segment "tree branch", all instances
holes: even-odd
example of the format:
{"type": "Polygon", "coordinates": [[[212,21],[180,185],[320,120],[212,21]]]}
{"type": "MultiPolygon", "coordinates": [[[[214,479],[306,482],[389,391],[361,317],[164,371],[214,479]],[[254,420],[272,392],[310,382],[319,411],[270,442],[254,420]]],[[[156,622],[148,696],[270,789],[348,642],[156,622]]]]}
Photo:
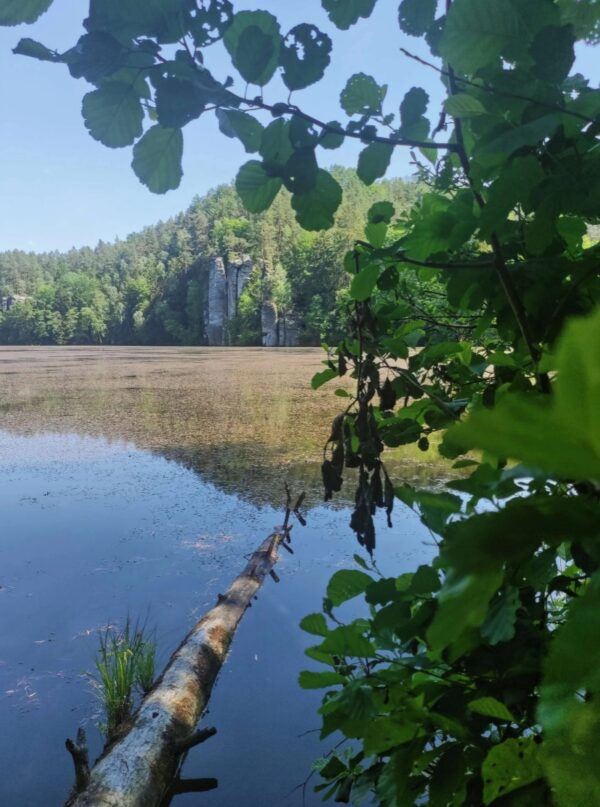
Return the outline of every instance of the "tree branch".
{"type": "MultiPolygon", "coordinates": [[[[496,272],[534,365],[538,385],[543,392],[549,393],[551,389],[548,373],[540,373],[537,369],[541,355],[541,351],[535,341],[530,325],[528,315],[508,270],[501,245],[497,234],[493,231],[489,240],[494,256],[494,264],[496,272]]],[[[464,173],[478,206],[483,210],[486,204],[482,195],[475,185],[471,174],[469,160],[465,146],[464,136],[461,118],[454,117],[457,146],[457,153],[464,173]]],[[[451,96],[456,94],[456,78],[452,66],[448,65],[447,74],[449,81],[449,92],[451,96]]],[[[451,0],[447,0],[446,5],[448,11],[451,6],[451,0]]]]}
{"type": "Polygon", "coordinates": [[[266,104],[260,96],[253,99],[247,99],[232,93],[239,102],[251,107],[259,108],[277,116],[281,114],[290,114],[301,118],[323,129],[324,131],[360,140],[366,143],[380,143],[388,145],[427,149],[442,149],[450,151],[457,151],[456,143],[430,141],[425,141],[396,137],[384,137],[377,135],[364,134],[360,132],[349,132],[342,128],[337,128],[302,111],[297,106],[286,103],[266,104]]]}
{"type": "MultiPolygon", "coordinates": [[[[480,84],[458,76],[454,75],[454,82],[466,85],[487,93],[529,102],[541,107],[580,119],[588,123],[595,123],[595,119],[578,112],[525,95],[504,90],[501,90],[488,84],[480,84]]],[[[400,50],[405,56],[435,71],[446,78],[450,78],[450,70],[447,71],[409,51],[401,46],[400,50]]],[[[440,130],[438,125],[436,131],[440,130]]]]}

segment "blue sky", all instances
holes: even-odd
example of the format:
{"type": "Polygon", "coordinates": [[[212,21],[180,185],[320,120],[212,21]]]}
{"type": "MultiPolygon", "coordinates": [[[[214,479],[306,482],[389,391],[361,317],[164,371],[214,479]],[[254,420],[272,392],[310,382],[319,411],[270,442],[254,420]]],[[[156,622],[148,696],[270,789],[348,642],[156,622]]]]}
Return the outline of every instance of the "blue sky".
{"type": "MultiPolygon", "coordinates": [[[[2,159],[0,206],[0,250],[16,248],[37,251],[96,244],[99,239],[110,241],[186,209],[193,197],[233,178],[240,164],[248,158],[240,144],[221,135],[212,113],[185,127],[184,178],[178,190],[156,197],[140,184],[130,168],[131,149],[108,149],[90,138],[80,116],[81,98],[92,88],[83,80],[73,80],[65,67],[14,56],[10,51],[22,36],[31,36],[60,51],[73,45],[82,32],[81,24],[88,4],[71,0],[56,0],[48,13],[34,25],[0,29],[0,107],[3,111],[0,144],[2,159]]],[[[337,31],[322,10],[320,0],[305,0],[301,3],[284,0],[234,0],[235,10],[260,7],[277,15],[284,32],[299,22],[312,21],[329,34],[334,42],[332,61],[322,82],[294,95],[295,103],[323,120],[343,119],[337,99],[348,77],[359,70],[371,74],[381,83],[392,80],[385,108],[396,111],[404,93],[414,85],[426,88],[432,100],[430,119],[437,120],[442,93],[438,75],[401,55],[399,46],[427,56],[419,40],[404,36],[397,27],[397,0],[379,0],[372,16],[346,32],[337,31]]],[[[206,51],[206,64],[217,77],[225,77],[231,70],[228,54],[219,45],[206,51]]],[[[361,144],[354,142],[335,152],[322,152],[321,161],[354,165],[361,144]]],[[[398,149],[388,175],[405,176],[411,173],[408,152],[398,149]]],[[[264,97],[269,101],[286,100],[287,92],[278,79],[267,86],[264,97]]],[[[588,48],[580,52],[579,67],[585,74],[594,76],[593,56],[588,48]]]]}

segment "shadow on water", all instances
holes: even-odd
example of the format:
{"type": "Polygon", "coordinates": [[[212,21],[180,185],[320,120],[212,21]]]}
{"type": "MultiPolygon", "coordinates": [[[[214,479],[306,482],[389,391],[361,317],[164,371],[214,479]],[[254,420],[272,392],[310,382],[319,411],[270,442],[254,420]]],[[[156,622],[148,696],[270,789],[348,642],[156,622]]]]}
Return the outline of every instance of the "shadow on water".
{"type": "MultiPolygon", "coordinates": [[[[2,807],[62,804],[72,784],[72,771],[63,743],[82,724],[89,730],[92,758],[100,751],[98,704],[83,673],[93,668],[98,629],[133,615],[155,628],[158,645],[157,669],[161,669],[181,639],[244,565],[244,558],[280,521],[284,479],[308,490],[309,526],[294,529],[295,554],[281,558],[279,586],[269,580],[242,624],[216,686],[204,724],[218,726],[217,736],[189,754],[184,766],[184,779],[217,778],[220,787],[200,794],[178,795],[174,803],[224,807],[231,804],[301,806],[302,796],[295,788],[305,780],[313,760],[329,749],[318,742],[316,710],[321,694],[297,688],[298,671],[315,665],[302,653],[312,640],[296,627],[304,614],[319,610],[327,581],[335,569],[351,565],[356,546],[347,526],[349,514],[342,498],[335,508],[322,505],[318,467],[323,437],[339,403],[329,392],[311,393],[308,383],[321,358],[319,351],[242,351],[111,349],[0,349],[0,757],[3,761],[0,794],[2,807]]],[[[411,570],[431,554],[430,537],[410,511],[399,509],[391,531],[379,524],[378,563],[396,573],[411,570]]],[[[414,459],[401,467],[435,476],[435,467],[414,459]]],[[[306,805],[322,803],[308,788],[306,805]]]]}

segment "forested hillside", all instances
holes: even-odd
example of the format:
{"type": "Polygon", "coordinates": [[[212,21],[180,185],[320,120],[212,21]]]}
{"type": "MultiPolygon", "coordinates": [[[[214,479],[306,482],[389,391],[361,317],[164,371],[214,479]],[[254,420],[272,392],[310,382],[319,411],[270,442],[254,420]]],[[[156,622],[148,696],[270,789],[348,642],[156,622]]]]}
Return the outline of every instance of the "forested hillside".
{"type": "Polygon", "coordinates": [[[13,251],[0,254],[0,297],[13,297],[9,311],[0,312],[0,344],[169,344],[198,345],[206,343],[206,276],[210,259],[219,256],[226,262],[249,259],[254,267],[238,303],[236,316],[228,322],[226,341],[231,344],[261,344],[261,308],[264,301],[272,301],[280,312],[293,315],[299,325],[299,339],[302,344],[318,344],[322,337],[335,338],[337,327],[334,303],[350,281],[342,266],[342,256],[355,239],[363,237],[367,209],[378,199],[391,199],[399,212],[408,208],[418,196],[418,185],[397,179],[367,187],[348,169],[337,168],[333,172],[344,189],[344,201],[336,217],[336,226],[327,232],[308,233],[297,224],[286,193],[266,212],[257,216],[247,213],[232,186],[222,186],[193,201],[186,212],[111,244],[100,242],[96,247],[40,254],[13,251]]]}

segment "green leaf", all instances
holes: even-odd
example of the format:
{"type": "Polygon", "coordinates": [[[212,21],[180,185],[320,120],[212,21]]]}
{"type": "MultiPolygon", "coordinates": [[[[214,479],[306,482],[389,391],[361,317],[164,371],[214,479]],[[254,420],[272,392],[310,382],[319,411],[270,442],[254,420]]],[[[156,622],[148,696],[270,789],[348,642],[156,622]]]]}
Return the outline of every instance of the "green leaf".
{"type": "Polygon", "coordinates": [[[349,28],[358,21],[361,17],[365,18],[369,17],[373,10],[375,4],[375,0],[322,0],[323,7],[327,12],[332,22],[340,29],[345,30],[349,28]]]}
{"type": "Polygon", "coordinates": [[[424,565],[420,565],[412,578],[410,585],[410,591],[416,595],[420,596],[433,593],[439,590],[441,586],[438,574],[431,566],[424,565]]]}
{"type": "Polygon", "coordinates": [[[204,2],[198,6],[196,13],[190,24],[190,30],[197,48],[202,48],[215,42],[222,38],[225,32],[231,23],[233,16],[233,8],[231,0],[210,0],[210,2],[204,2]]]}
{"type": "Polygon", "coordinates": [[[134,145],[132,167],[139,180],[155,193],[164,193],[179,186],[182,175],[181,161],[183,152],[183,136],[180,129],[165,129],[159,125],[155,125],[145,133],[143,137],[134,145]]]}
{"type": "Polygon", "coordinates": [[[440,54],[459,72],[472,74],[483,67],[497,61],[501,57],[511,60],[526,57],[532,30],[531,19],[535,14],[527,14],[527,7],[521,1],[505,0],[455,0],[450,9],[439,45],[440,54]]]}
{"type": "Polygon", "coordinates": [[[129,85],[116,81],[110,81],[103,84],[101,88],[84,95],[82,110],[85,125],[92,137],[109,147],[122,147],[130,145],[142,134],[144,112],[137,94],[129,85]]]}
{"type": "Polygon", "coordinates": [[[540,749],[532,736],[524,738],[509,739],[493,747],[486,756],[482,766],[482,776],[484,783],[483,804],[488,805],[501,796],[505,796],[538,780],[544,775],[538,759],[540,749]]]}
{"type": "Polygon", "coordinates": [[[342,190],[338,182],[325,170],[319,169],[317,173],[316,182],[313,189],[306,193],[293,193],[291,204],[296,213],[296,219],[302,228],[313,231],[324,230],[333,226],[335,214],[342,201],[342,190]]]}
{"type": "Polygon", "coordinates": [[[262,163],[256,160],[250,160],[240,168],[236,178],[236,189],[246,209],[252,213],[259,213],[268,209],[277,195],[282,185],[282,180],[278,177],[272,177],[267,174],[262,163]]]}
{"type": "Polygon", "coordinates": [[[450,202],[437,194],[428,193],[423,196],[420,209],[415,214],[415,220],[411,232],[404,240],[403,245],[408,255],[412,258],[418,260],[426,260],[429,256],[449,250],[453,242],[453,234],[458,224],[457,216],[452,212],[450,202]]]}
{"type": "Polygon", "coordinates": [[[342,684],[346,681],[345,677],[335,672],[328,671],[322,672],[304,671],[299,674],[299,684],[302,689],[315,689],[326,688],[342,684]]]}
{"type": "Polygon", "coordinates": [[[539,703],[538,716],[544,731],[544,741],[541,751],[541,760],[547,776],[556,793],[558,805],[588,804],[593,793],[599,793],[600,747],[600,705],[596,694],[600,691],[600,578],[596,575],[586,592],[569,604],[567,621],[556,630],[551,642],[549,654],[545,663],[539,703]]]}
{"type": "Polygon", "coordinates": [[[329,654],[353,658],[370,657],[375,651],[372,643],[368,641],[354,625],[343,625],[329,632],[322,643],[319,647],[319,651],[329,654]]]}
{"type": "Polygon", "coordinates": [[[364,115],[380,114],[382,104],[387,92],[387,85],[379,86],[373,77],[363,73],[357,73],[350,78],[340,96],[340,103],[347,115],[351,116],[355,114],[364,115]]]}
{"type": "Polygon", "coordinates": [[[491,602],[486,619],[481,628],[481,635],[492,645],[511,640],[515,634],[515,623],[517,611],[521,606],[518,589],[511,585],[502,589],[491,602]]]}
{"type": "Polygon", "coordinates": [[[428,106],[429,100],[429,96],[422,88],[416,87],[412,87],[406,94],[400,106],[400,112],[402,125],[399,131],[400,136],[408,139],[423,140],[428,136],[430,126],[429,122],[424,116],[428,106]]]}
{"type": "Polygon", "coordinates": [[[181,128],[201,115],[206,105],[206,98],[194,82],[177,78],[165,78],[156,83],[156,110],[159,123],[165,128],[181,128]]]}
{"type": "Polygon", "coordinates": [[[456,641],[467,628],[478,627],[484,622],[488,609],[488,603],[500,586],[503,577],[502,572],[495,571],[474,575],[448,576],[438,597],[439,605],[432,624],[427,633],[428,638],[434,651],[441,651],[456,641]]]}
{"type": "Polygon", "coordinates": [[[257,152],[260,148],[262,135],[264,128],[261,123],[251,115],[238,110],[226,109],[217,109],[216,113],[219,123],[219,128],[222,133],[231,138],[237,137],[242,143],[247,153],[257,152]]]}
{"type": "Polygon", "coordinates": [[[244,80],[250,83],[264,86],[272,77],[278,65],[279,59],[281,38],[279,25],[276,18],[266,11],[242,11],[235,14],[232,22],[226,30],[223,39],[225,45],[232,59],[234,65],[244,80]]]}
{"type": "Polygon", "coordinates": [[[269,124],[263,131],[259,150],[261,155],[266,162],[282,166],[287,162],[292,155],[294,150],[290,138],[290,123],[281,119],[277,119],[269,124]]]}
{"type": "Polygon", "coordinates": [[[292,91],[302,89],[318,81],[322,78],[329,63],[332,44],[330,37],[319,30],[316,26],[303,23],[292,28],[283,41],[279,60],[283,71],[282,78],[287,87],[292,91]]]}
{"type": "Polygon", "coordinates": [[[45,45],[30,38],[22,38],[13,50],[13,54],[35,58],[42,61],[58,62],[62,61],[60,55],[46,47],[45,45]]]}
{"type": "Polygon", "coordinates": [[[381,223],[390,224],[395,214],[395,209],[392,203],[387,201],[375,202],[368,210],[368,222],[372,224],[377,224],[381,223]]]}
{"type": "Polygon", "coordinates": [[[331,369],[326,369],[326,370],[316,373],[313,377],[311,381],[311,386],[313,390],[316,390],[331,380],[339,377],[338,371],[331,369]]]}
{"type": "Polygon", "coordinates": [[[331,121],[326,125],[331,128],[324,129],[319,139],[319,145],[326,149],[330,149],[333,150],[339,148],[343,143],[345,138],[344,134],[344,130],[341,124],[336,121],[331,121]]]}
{"type": "Polygon", "coordinates": [[[353,278],[350,289],[350,295],[352,299],[359,301],[363,301],[369,298],[372,294],[375,288],[380,272],[380,267],[376,264],[369,264],[357,274],[353,278]]]}
{"type": "Polygon", "coordinates": [[[384,222],[381,222],[376,224],[372,223],[368,223],[365,227],[365,237],[370,244],[377,249],[381,247],[385,243],[388,227],[384,222]]]}
{"type": "Polygon", "coordinates": [[[358,177],[367,185],[371,185],[377,179],[384,176],[388,168],[393,152],[393,146],[389,144],[375,142],[370,144],[360,152],[358,163],[357,170],[358,177]]]}
{"type": "Polygon", "coordinates": [[[487,203],[482,212],[481,221],[481,231],[484,236],[488,236],[492,232],[500,232],[506,227],[510,212],[519,204],[527,211],[531,208],[530,199],[533,191],[543,181],[545,174],[539,160],[533,156],[517,157],[502,165],[497,179],[492,183],[487,192],[487,203]]]}
{"type": "Polygon", "coordinates": [[[366,755],[383,753],[394,747],[412,741],[419,734],[419,727],[410,722],[388,717],[379,717],[369,722],[364,733],[364,751],[366,755]]]}
{"type": "Polygon", "coordinates": [[[468,703],[469,710],[478,714],[495,719],[495,720],[513,722],[515,719],[511,713],[504,704],[493,697],[488,696],[475,699],[468,703]]]}
{"type": "Polygon", "coordinates": [[[463,92],[450,96],[445,103],[445,109],[451,116],[461,118],[469,118],[476,117],[483,114],[486,114],[486,110],[480,101],[472,95],[463,92]]]}
{"type": "Polygon", "coordinates": [[[549,401],[544,397],[505,395],[492,411],[478,409],[463,423],[455,426],[446,434],[445,441],[448,445],[463,449],[476,447],[492,453],[496,456],[520,460],[532,467],[538,467],[562,479],[600,479],[600,375],[596,358],[600,353],[600,308],[592,316],[571,321],[566,327],[557,351],[556,362],[558,372],[553,399],[549,401]]]}
{"type": "Polygon", "coordinates": [[[25,23],[29,24],[34,22],[48,9],[54,0],[3,0],[0,4],[0,26],[13,26],[25,23]]]}
{"type": "Polygon", "coordinates": [[[399,23],[402,30],[406,33],[412,36],[422,36],[430,29],[434,22],[437,6],[437,0],[402,0],[399,9],[399,23]]]}
{"type": "Polygon", "coordinates": [[[175,43],[182,37],[182,21],[181,16],[186,0],[146,0],[142,4],[138,0],[90,0],[89,14],[85,21],[87,31],[111,31],[123,43],[130,43],[132,39],[142,36],[156,38],[159,43],[175,43]]]}
{"type": "Polygon", "coordinates": [[[286,187],[292,193],[300,195],[307,194],[315,189],[318,178],[318,171],[319,171],[314,149],[310,148],[300,148],[295,151],[288,160],[285,166],[283,180],[286,187]]]}
{"type": "MultiPolygon", "coordinates": [[[[68,65],[69,71],[74,78],[83,78],[92,83],[98,83],[101,79],[114,73],[127,64],[127,53],[120,42],[112,35],[103,31],[93,31],[80,37],[75,47],[64,54],[62,58],[68,65]]],[[[146,61],[152,65],[153,59],[145,55],[146,61]]]]}
{"type": "Polygon", "coordinates": [[[306,616],[300,621],[300,628],[306,632],[315,635],[326,636],[329,631],[324,615],[321,613],[314,613],[306,616]]]}
{"type": "Polygon", "coordinates": [[[339,606],[344,602],[353,598],[361,594],[374,582],[372,577],[365,573],[357,570],[340,570],[332,576],[327,587],[327,596],[331,601],[334,606],[339,606]]]}
{"type": "Polygon", "coordinates": [[[536,146],[545,139],[552,136],[562,121],[559,115],[552,113],[525,124],[513,128],[487,142],[483,142],[475,149],[478,157],[488,157],[493,156],[505,160],[507,156],[522,148],[536,146]]]}
{"type": "Polygon", "coordinates": [[[573,33],[573,29],[571,25],[563,26],[547,26],[537,33],[530,48],[530,52],[535,62],[533,69],[534,74],[539,78],[545,81],[557,84],[562,83],[567,77],[575,60],[575,53],[574,49],[575,39],[573,33]]]}

